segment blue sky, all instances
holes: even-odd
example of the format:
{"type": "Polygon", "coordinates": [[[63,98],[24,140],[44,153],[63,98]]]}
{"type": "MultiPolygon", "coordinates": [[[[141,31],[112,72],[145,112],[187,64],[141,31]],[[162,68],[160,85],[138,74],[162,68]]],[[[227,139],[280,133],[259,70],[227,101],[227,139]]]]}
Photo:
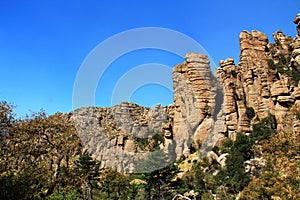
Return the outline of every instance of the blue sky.
{"type": "MultiPolygon", "coordinates": [[[[123,31],[144,27],[162,27],[178,31],[189,36],[202,45],[216,63],[221,59],[232,57],[238,62],[239,54],[238,34],[244,30],[259,30],[267,34],[272,42],[271,34],[280,29],[287,35],[295,36],[296,32],[295,26],[292,21],[300,10],[299,2],[295,0],[284,1],[280,0],[224,1],[180,0],[164,1],[118,0],[112,1],[95,0],[83,1],[79,0],[65,1],[35,1],[31,0],[21,1],[12,0],[10,1],[0,0],[0,68],[1,72],[0,85],[0,100],[5,100],[13,103],[17,106],[15,110],[19,116],[35,111],[39,111],[42,107],[50,115],[57,111],[67,112],[72,110],[72,92],[77,73],[83,61],[98,44],[110,37],[123,31]]],[[[97,106],[110,106],[112,91],[119,78],[128,71],[138,65],[151,62],[164,64],[171,67],[182,62],[182,58],[166,52],[148,49],[122,56],[111,65],[100,80],[95,97],[97,106]]],[[[135,92],[130,100],[143,105],[151,106],[157,103],[168,104],[172,102],[172,92],[158,85],[146,85],[135,92]]],[[[166,79],[172,78],[170,74],[166,79]]]]}

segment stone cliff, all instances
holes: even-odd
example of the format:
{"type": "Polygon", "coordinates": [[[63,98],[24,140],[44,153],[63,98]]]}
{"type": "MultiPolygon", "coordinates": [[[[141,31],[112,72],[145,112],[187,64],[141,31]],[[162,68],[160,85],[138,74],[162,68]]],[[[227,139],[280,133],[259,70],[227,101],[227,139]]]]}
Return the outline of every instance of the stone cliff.
{"type": "Polygon", "coordinates": [[[275,44],[269,43],[266,35],[258,31],[251,31],[253,32],[243,31],[239,37],[241,54],[239,63],[235,66],[234,60],[230,58],[220,62],[220,66],[216,71],[216,76],[222,84],[224,89],[224,104],[225,122],[227,129],[228,137],[234,139],[237,132],[248,133],[251,129],[251,119],[247,114],[247,109],[253,108],[258,119],[264,118],[270,115],[275,115],[277,123],[277,129],[282,129],[284,125],[283,120],[288,113],[288,108],[291,104],[298,103],[299,96],[298,92],[299,70],[299,19],[299,14],[294,22],[298,25],[298,36],[294,39],[289,36],[285,36],[280,30],[273,34],[275,44]]]}
{"type": "Polygon", "coordinates": [[[205,141],[209,132],[212,132],[214,123],[213,113],[215,108],[215,102],[216,92],[207,56],[193,53],[191,53],[186,55],[186,61],[183,63],[176,66],[173,70],[174,104],[175,108],[174,113],[174,122],[173,126],[174,140],[176,144],[176,154],[186,153],[192,145],[197,148],[205,141]]]}
{"type": "Polygon", "coordinates": [[[173,74],[174,103],[168,106],[157,106],[150,109],[131,103],[122,103],[111,108],[98,108],[92,107],[80,109],[72,112],[72,118],[81,139],[86,149],[101,161],[101,166],[109,166],[125,172],[135,171],[136,166],[132,164],[137,162],[142,158],[150,156],[151,152],[162,152],[170,155],[165,161],[167,163],[183,154],[188,155],[194,150],[207,148],[222,144],[223,139],[229,138],[235,140],[237,132],[246,134],[250,133],[255,120],[265,118],[271,115],[275,116],[278,130],[286,128],[283,122],[285,116],[289,114],[290,105],[300,105],[300,89],[297,84],[300,79],[300,13],[293,22],[297,25],[298,35],[294,38],[287,36],[280,30],[273,34],[275,43],[271,44],[265,34],[255,30],[251,32],[243,31],[239,36],[241,54],[238,64],[231,58],[221,61],[213,77],[207,56],[195,53],[187,53],[184,62],[174,67],[173,74]]]}

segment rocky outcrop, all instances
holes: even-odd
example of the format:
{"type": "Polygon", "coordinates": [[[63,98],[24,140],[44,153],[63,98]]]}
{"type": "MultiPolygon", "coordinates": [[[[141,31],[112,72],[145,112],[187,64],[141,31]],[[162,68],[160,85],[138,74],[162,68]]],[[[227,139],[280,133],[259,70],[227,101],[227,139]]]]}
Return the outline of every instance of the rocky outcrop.
{"type": "MultiPolygon", "coordinates": [[[[269,43],[266,35],[258,31],[251,31],[253,32],[244,31],[239,35],[241,49],[240,62],[235,66],[233,59],[230,58],[224,61],[220,61],[220,66],[216,71],[216,76],[220,81],[224,89],[224,109],[226,129],[229,138],[234,139],[237,132],[241,132],[246,133],[251,131],[251,120],[247,114],[247,109],[253,108],[257,117],[261,119],[271,115],[275,115],[279,129],[281,129],[288,110],[288,107],[295,102],[295,96],[298,90],[294,85],[295,84],[294,70],[299,70],[300,48],[298,44],[299,36],[294,40],[289,36],[285,36],[280,30],[273,34],[275,44],[269,43]]],[[[295,20],[295,23],[299,23],[299,14],[295,20]]]]}
{"type": "Polygon", "coordinates": [[[268,48],[271,48],[272,51],[275,51],[273,52],[270,52],[275,56],[281,55],[280,54],[285,56],[289,56],[291,52],[291,44],[293,41],[293,39],[289,36],[285,36],[283,32],[280,30],[279,30],[273,34],[273,36],[275,43],[273,45],[275,48],[273,47],[272,49],[272,45],[268,44],[268,48]]]}
{"type": "MultiPolygon", "coordinates": [[[[111,108],[101,108],[91,107],[79,109],[72,112],[72,117],[77,131],[85,148],[96,158],[101,161],[101,167],[111,167],[120,171],[129,172],[139,172],[136,168],[138,162],[150,155],[151,150],[158,147],[162,143],[164,143],[164,127],[169,124],[168,107],[165,107],[158,105],[151,109],[147,108],[131,103],[122,103],[111,108]],[[157,137],[160,135],[162,139],[153,141],[153,137],[157,137]]],[[[170,130],[167,134],[166,140],[171,137],[170,130]]],[[[173,155],[171,151],[169,155],[173,155]]]]}
{"type": "MultiPolygon", "coordinates": [[[[255,30],[251,32],[243,31],[239,36],[241,54],[239,62],[236,66],[234,59],[230,58],[220,61],[220,65],[215,72],[215,77],[212,76],[208,57],[197,53],[187,53],[184,62],[174,67],[173,74],[174,103],[166,107],[158,105],[150,109],[131,103],[122,103],[111,108],[86,108],[77,110],[72,113],[72,117],[75,123],[80,136],[86,148],[97,158],[102,161],[102,166],[110,166],[121,171],[134,171],[136,162],[143,157],[148,157],[153,149],[171,155],[168,159],[178,158],[183,154],[188,155],[192,149],[206,149],[206,153],[211,151],[205,147],[220,146],[226,138],[235,139],[238,132],[249,134],[255,120],[262,119],[271,115],[275,115],[279,131],[284,128],[283,122],[289,112],[289,107],[294,104],[300,105],[300,90],[297,84],[297,79],[293,73],[300,71],[300,34],[294,39],[285,35],[279,30],[273,34],[275,43],[271,44],[264,33],[255,30]]],[[[299,33],[300,15],[294,21],[297,25],[297,29],[299,33]]]]}
{"type": "Polygon", "coordinates": [[[262,170],[261,170],[266,164],[264,159],[262,158],[258,158],[256,157],[247,161],[245,161],[245,172],[250,173],[252,173],[250,174],[256,177],[259,177],[261,174],[262,170]]]}
{"type": "Polygon", "coordinates": [[[204,141],[207,135],[211,131],[213,123],[213,115],[215,104],[215,94],[208,57],[204,55],[194,53],[186,54],[186,61],[183,63],[176,66],[173,71],[174,104],[175,108],[174,113],[174,124],[173,126],[174,140],[176,144],[176,154],[179,155],[183,153],[188,153],[190,147],[193,141],[196,147],[204,141]]]}
{"type": "Polygon", "coordinates": [[[247,103],[247,106],[253,108],[257,114],[258,118],[263,118],[269,115],[270,110],[272,110],[272,103],[270,106],[270,86],[274,78],[272,73],[269,72],[268,67],[267,59],[268,59],[266,52],[268,51],[268,39],[266,35],[258,31],[252,31],[252,35],[251,33],[243,31],[240,35],[241,54],[240,58],[240,62],[238,66],[240,68],[242,85],[245,95],[245,103],[247,103]]]}
{"type": "Polygon", "coordinates": [[[229,138],[234,139],[237,132],[242,132],[246,133],[251,131],[251,126],[249,116],[246,115],[247,108],[252,107],[259,118],[263,118],[269,115],[273,108],[272,102],[270,96],[270,86],[275,76],[268,70],[267,58],[268,59],[267,53],[268,49],[268,39],[266,35],[258,31],[251,31],[253,32],[243,31],[240,35],[240,42],[241,54],[239,63],[236,67],[232,58],[227,59],[224,61],[220,61],[220,66],[216,71],[216,76],[222,84],[224,89],[224,110],[227,133],[229,138]]]}
{"type": "Polygon", "coordinates": [[[292,43],[293,50],[292,55],[292,59],[291,61],[294,66],[298,69],[300,70],[300,12],[294,20],[294,22],[297,26],[297,30],[298,34],[294,40],[293,45],[292,43]]]}
{"type": "MultiPolygon", "coordinates": [[[[98,108],[92,107],[75,110],[72,114],[72,118],[81,139],[86,149],[99,160],[101,160],[101,167],[109,166],[121,171],[135,171],[135,164],[142,158],[147,158],[152,150],[155,149],[168,154],[170,159],[178,158],[183,154],[188,155],[191,148],[198,149],[203,142],[212,143],[218,138],[213,135],[213,130],[216,119],[222,119],[222,109],[215,109],[216,105],[215,100],[217,96],[215,84],[211,72],[208,58],[204,55],[193,53],[186,54],[186,61],[176,66],[173,71],[174,89],[174,104],[167,107],[158,105],[153,108],[147,108],[131,103],[122,103],[111,108],[98,108]],[[157,141],[153,138],[161,138],[162,136],[163,140],[157,141]]],[[[217,127],[224,127],[222,123],[218,122],[217,127]]],[[[226,131],[221,128],[217,130],[220,131],[226,131]]]]}
{"type": "Polygon", "coordinates": [[[292,57],[291,61],[294,66],[299,70],[300,68],[300,36],[297,36],[294,41],[292,46],[293,48],[292,57]]]}

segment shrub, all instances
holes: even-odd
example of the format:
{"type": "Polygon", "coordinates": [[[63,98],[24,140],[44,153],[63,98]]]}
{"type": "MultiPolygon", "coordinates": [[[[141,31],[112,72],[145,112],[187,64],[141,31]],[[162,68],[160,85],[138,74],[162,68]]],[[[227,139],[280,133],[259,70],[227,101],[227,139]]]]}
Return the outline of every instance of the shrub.
{"type": "Polygon", "coordinates": [[[290,76],[293,81],[294,81],[296,86],[298,86],[298,82],[300,81],[300,73],[296,68],[292,67],[291,69],[289,68],[291,59],[291,56],[286,57],[282,54],[279,54],[279,62],[276,64],[275,64],[273,59],[269,59],[267,60],[268,64],[268,67],[273,70],[277,70],[278,73],[283,74],[290,76]]]}
{"type": "Polygon", "coordinates": [[[133,137],[134,141],[138,146],[138,148],[139,146],[141,150],[145,150],[146,148],[149,144],[149,139],[148,138],[144,138],[134,137],[134,139],[133,137]]]}
{"type": "Polygon", "coordinates": [[[232,70],[228,73],[234,77],[237,77],[237,72],[234,70],[232,70]]]}
{"type": "Polygon", "coordinates": [[[238,133],[237,136],[236,141],[232,143],[232,145],[228,152],[228,156],[226,160],[226,168],[220,171],[215,178],[219,186],[223,185],[226,187],[228,187],[231,193],[236,194],[240,191],[245,187],[247,186],[250,181],[250,175],[247,173],[245,173],[245,167],[244,162],[249,159],[252,158],[252,144],[249,139],[249,137],[241,133],[238,133]]]}
{"type": "Polygon", "coordinates": [[[218,156],[220,153],[220,148],[218,146],[214,146],[212,149],[212,151],[216,153],[218,156]]]}
{"type": "Polygon", "coordinates": [[[255,117],[255,112],[253,108],[251,107],[246,107],[246,115],[247,115],[249,119],[253,119],[254,115],[255,117]]]}
{"type": "Polygon", "coordinates": [[[258,123],[253,125],[253,129],[250,135],[251,141],[255,142],[256,141],[260,141],[264,139],[268,139],[273,135],[276,133],[276,128],[277,126],[275,116],[271,115],[269,115],[269,117],[263,119],[258,123]]]}

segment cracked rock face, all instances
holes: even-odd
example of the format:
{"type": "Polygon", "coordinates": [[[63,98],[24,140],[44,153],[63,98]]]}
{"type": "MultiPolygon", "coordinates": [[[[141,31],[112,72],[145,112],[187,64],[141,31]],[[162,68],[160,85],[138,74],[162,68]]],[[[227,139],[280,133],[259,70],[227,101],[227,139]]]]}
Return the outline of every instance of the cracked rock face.
{"type": "MultiPolygon", "coordinates": [[[[72,114],[73,121],[84,146],[94,157],[101,161],[101,167],[111,167],[119,171],[128,172],[140,172],[148,169],[137,169],[137,163],[143,159],[150,155],[151,145],[151,137],[158,135],[164,136],[164,128],[168,122],[168,107],[158,105],[151,109],[147,108],[131,103],[122,103],[111,108],[101,108],[91,107],[75,110],[72,114]]],[[[162,162],[162,165],[156,167],[164,167],[162,162]]]]}
{"type": "Polygon", "coordinates": [[[90,107],[77,110],[72,113],[72,117],[84,145],[101,163],[102,167],[109,166],[121,171],[130,172],[136,172],[136,164],[140,159],[151,156],[154,149],[170,155],[164,160],[168,163],[184,154],[188,156],[191,147],[198,149],[207,146],[221,145],[223,140],[227,137],[234,140],[238,131],[247,134],[251,132],[253,121],[253,117],[263,119],[271,114],[275,116],[278,130],[284,128],[284,120],[289,112],[288,108],[292,105],[300,105],[300,89],[296,85],[292,75],[277,68],[270,67],[270,60],[274,66],[286,59],[285,70],[300,70],[300,38],[299,31],[300,17],[299,13],[294,21],[297,25],[298,36],[294,39],[289,36],[285,36],[281,30],[273,34],[275,43],[271,44],[265,34],[259,31],[243,31],[239,37],[241,54],[239,62],[236,66],[234,59],[230,58],[220,61],[220,66],[216,69],[215,78],[212,76],[208,58],[204,55],[195,53],[186,54],[185,62],[174,67],[173,74],[174,103],[168,106],[157,106],[153,108],[147,108],[131,103],[122,103],[111,108],[100,108],[90,107]],[[249,110],[253,109],[255,116],[249,115],[249,110]],[[160,139],[154,141],[155,137],[160,139]]]}
{"type": "MultiPolygon", "coordinates": [[[[220,81],[224,90],[224,98],[223,109],[225,116],[226,133],[230,139],[234,139],[236,132],[249,133],[251,130],[251,120],[246,113],[247,108],[251,107],[254,109],[256,116],[260,119],[267,117],[270,114],[275,115],[279,130],[283,128],[283,122],[288,113],[288,107],[298,102],[299,90],[294,84],[290,74],[281,72],[276,69],[270,68],[269,61],[272,60],[276,64],[282,62],[282,58],[288,60],[291,56],[291,61],[286,63],[286,70],[300,69],[300,39],[299,34],[294,40],[290,36],[286,36],[280,30],[273,34],[275,44],[270,44],[266,35],[258,31],[251,31],[253,32],[243,31],[240,35],[240,50],[241,48],[240,62],[235,67],[233,59],[230,58],[224,61],[220,61],[220,66],[216,71],[216,76],[220,81]]],[[[297,29],[299,33],[300,14],[298,14],[294,22],[298,25],[297,29]]]]}
{"type": "Polygon", "coordinates": [[[204,55],[193,53],[187,53],[185,62],[176,66],[173,70],[174,105],[175,106],[174,115],[174,126],[173,124],[174,141],[176,145],[176,154],[179,155],[183,153],[188,153],[192,142],[197,149],[199,144],[202,144],[207,138],[213,127],[214,122],[213,115],[215,104],[216,91],[215,91],[208,58],[204,55]]]}
{"type": "Polygon", "coordinates": [[[215,104],[216,91],[215,91],[208,58],[203,55],[194,53],[186,54],[186,62],[182,63],[175,67],[173,71],[174,91],[174,104],[170,105],[166,107],[158,105],[153,108],[147,108],[131,103],[122,103],[111,108],[100,108],[92,107],[75,110],[72,117],[83,143],[86,149],[100,161],[102,167],[109,166],[121,171],[127,171],[131,172],[135,171],[134,163],[143,157],[147,157],[151,151],[152,137],[156,134],[163,135],[163,140],[159,145],[160,151],[169,154],[169,159],[179,158],[184,153],[188,154],[192,144],[199,149],[199,144],[206,142],[210,139],[214,122],[213,115],[215,104]],[[142,148],[138,142],[143,142],[149,145],[142,148]],[[142,141],[136,138],[142,138],[142,141]]]}

